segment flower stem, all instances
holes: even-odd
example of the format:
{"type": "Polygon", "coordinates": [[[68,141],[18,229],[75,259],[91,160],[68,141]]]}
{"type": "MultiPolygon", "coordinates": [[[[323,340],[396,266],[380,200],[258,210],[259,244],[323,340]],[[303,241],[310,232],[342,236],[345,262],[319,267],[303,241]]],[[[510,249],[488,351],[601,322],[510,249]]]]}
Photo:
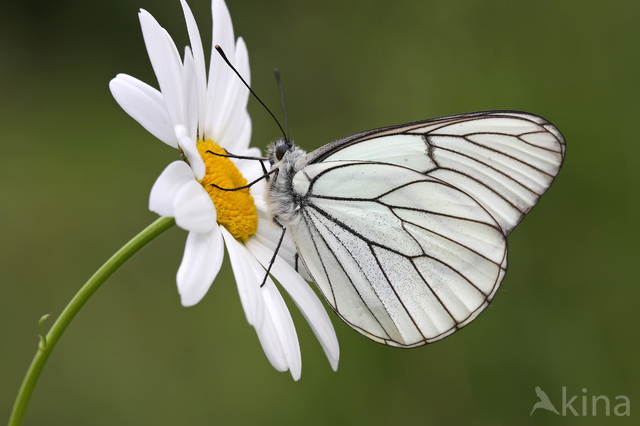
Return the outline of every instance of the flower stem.
{"type": "MultiPolygon", "coordinates": [[[[41,333],[41,340],[38,349],[24,378],[17,395],[9,422],[9,426],[16,426],[21,425],[30,399],[38,379],[51,352],[71,321],[88,300],[105,281],[130,258],[148,243],[175,224],[175,220],[170,217],[161,217],[154,222],[132,239],[113,255],[108,261],[103,264],[75,295],[52,326],[46,337],[41,333]]],[[[39,326],[40,328],[46,316],[40,320],[39,326]]]]}

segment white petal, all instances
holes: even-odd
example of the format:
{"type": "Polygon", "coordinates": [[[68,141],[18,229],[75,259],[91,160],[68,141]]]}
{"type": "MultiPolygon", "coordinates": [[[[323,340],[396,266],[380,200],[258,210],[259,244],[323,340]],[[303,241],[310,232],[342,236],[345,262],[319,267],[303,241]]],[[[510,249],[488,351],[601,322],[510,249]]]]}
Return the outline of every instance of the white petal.
{"type": "Polygon", "coordinates": [[[199,183],[193,179],[182,186],[176,194],[174,205],[174,214],[177,225],[186,230],[201,233],[211,232],[213,229],[218,227],[216,220],[217,216],[214,204],[209,195],[199,183]]]}
{"type": "Polygon", "coordinates": [[[212,3],[213,35],[212,39],[213,45],[220,45],[230,57],[234,57],[234,32],[231,17],[227,7],[223,0],[213,0],[212,3]]]}
{"type": "Polygon", "coordinates": [[[178,140],[178,144],[192,169],[195,176],[198,181],[202,180],[204,178],[206,171],[206,166],[197,148],[197,143],[194,135],[189,135],[186,127],[182,125],[177,125],[174,130],[178,140]]]}
{"type": "MultiPolygon", "coordinates": [[[[277,243],[279,240],[283,230],[278,226],[274,224],[267,212],[263,210],[258,210],[258,231],[252,236],[252,240],[255,239],[268,249],[271,254],[275,251],[277,243]]],[[[296,260],[295,256],[297,252],[295,245],[288,232],[284,238],[280,248],[278,252],[278,256],[294,268],[296,267],[296,260]]],[[[298,271],[304,270],[304,267],[301,261],[298,261],[298,271]]]]}
{"type": "MultiPolygon", "coordinates": [[[[339,346],[336,334],[327,312],[313,290],[293,268],[277,256],[274,264],[271,269],[272,274],[289,294],[302,313],[320,342],[333,369],[337,370],[339,358],[339,346]]],[[[252,238],[245,244],[264,266],[268,265],[274,252],[252,238]]]]}
{"type": "Polygon", "coordinates": [[[173,217],[175,213],[174,208],[175,199],[177,194],[182,187],[189,182],[194,181],[194,177],[193,172],[189,166],[184,161],[175,161],[167,166],[160,175],[154,184],[151,190],[149,204],[149,209],[154,212],[162,216],[168,216],[173,217]]]}
{"type": "MultiPolygon", "coordinates": [[[[232,160],[238,169],[248,182],[252,182],[257,181],[250,187],[250,192],[254,200],[258,212],[262,211],[266,214],[268,210],[265,197],[265,193],[267,190],[267,183],[265,177],[265,170],[269,170],[269,166],[267,162],[261,162],[265,165],[265,169],[262,168],[258,159],[260,156],[260,151],[256,148],[252,148],[250,149],[236,154],[244,156],[248,156],[256,158],[251,160],[232,160]]],[[[267,222],[272,222],[269,216],[263,216],[267,218],[267,222]]]]}
{"type": "Polygon", "coordinates": [[[272,366],[278,371],[283,372],[288,370],[289,368],[286,357],[279,339],[275,324],[267,314],[267,317],[263,319],[263,321],[255,326],[256,332],[259,340],[264,352],[272,366]]]}
{"type": "MultiPolygon", "coordinates": [[[[185,0],[181,0],[183,10],[188,31],[191,47],[193,53],[195,68],[195,76],[197,88],[197,93],[199,94],[198,107],[198,117],[202,118],[206,117],[206,70],[204,53],[200,33],[194,17],[191,10],[185,0]]],[[[202,139],[204,128],[201,122],[198,136],[202,139]]]]}
{"type": "MultiPolygon", "coordinates": [[[[249,157],[252,159],[239,159],[231,158],[234,164],[245,178],[249,181],[251,181],[264,176],[265,170],[269,170],[269,165],[267,161],[262,161],[266,169],[262,168],[260,164],[261,158],[265,158],[261,155],[261,151],[257,148],[250,148],[245,150],[235,151],[232,153],[240,156],[249,157]]],[[[258,182],[263,184],[263,187],[265,182],[258,182]]]]}
{"type": "MultiPolygon", "coordinates": [[[[199,99],[198,88],[195,73],[195,68],[194,59],[190,49],[186,46],[185,51],[184,67],[183,80],[183,91],[185,98],[185,112],[184,121],[187,132],[188,135],[192,136],[193,140],[197,140],[199,104],[198,106],[199,99]]],[[[204,97],[204,92],[202,92],[202,97],[204,97]]]]}
{"type": "Polygon", "coordinates": [[[166,109],[163,97],[159,91],[143,82],[135,78],[125,74],[118,74],[109,84],[111,92],[115,99],[125,112],[141,124],[146,130],[165,143],[177,149],[177,141],[170,118],[166,109]]]}
{"type": "MultiPolygon", "coordinates": [[[[269,279],[260,290],[266,306],[266,313],[265,318],[272,320],[276,333],[275,337],[271,331],[266,337],[274,342],[279,341],[289,370],[294,380],[300,380],[302,364],[299,343],[294,324],[289,311],[280,293],[273,282],[269,279]]],[[[260,337],[261,343],[266,339],[260,337]]],[[[260,336],[260,329],[258,333],[260,336]]]]}
{"type": "Polygon", "coordinates": [[[232,22],[226,4],[221,0],[212,0],[212,7],[213,26],[212,45],[207,92],[207,114],[205,118],[205,138],[219,141],[222,129],[217,127],[218,119],[223,110],[224,101],[230,82],[238,79],[232,72],[215,49],[215,45],[220,45],[228,58],[233,59],[235,55],[234,36],[232,22]]]}
{"type": "MultiPolygon", "coordinates": [[[[238,155],[246,156],[251,157],[257,157],[255,158],[263,157],[260,149],[256,147],[250,147],[245,150],[238,153],[238,155]]],[[[241,160],[244,161],[250,161],[252,162],[256,160],[251,159],[253,160],[241,160]]],[[[266,161],[265,164],[267,164],[266,161]]]]}
{"type": "Polygon", "coordinates": [[[244,114],[244,118],[242,121],[242,127],[238,133],[236,137],[237,141],[236,142],[237,146],[249,146],[252,132],[252,123],[249,114],[245,110],[244,114]]]}
{"type": "Polygon", "coordinates": [[[147,51],[165,101],[166,107],[173,124],[175,125],[184,124],[184,109],[183,80],[182,78],[183,68],[178,51],[173,41],[169,35],[157,22],[149,13],[142,9],[140,9],[139,18],[147,51]]]}
{"type": "MultiPolygon", "coordinates": [[[[247,272],[251,274],[253,279],[247,282],[252,288],[262,310],[260,315],[253,324],[259,340],[269,361],[276,370],[281,371],[288,371],[289,365],[278,331],[278,326],[272,317],[271,311],[274,307],[268,308],[263,291],[260,286],[265,275],[265,271],[255,258],[247,251],[246,247],[242,246],[246,256],[242,260],[246,263],[245,267],[247,272]]],[[[271,279],[267,278],[268,284],[264,284],[273,286],[271,279]]],[[[237,240],[235,244],[242,245],[237,240]]],[[[273,305],[270,297],[269,304],[273,305]]]]}
{"type": "Polygon", "coordinates": [[[203,233],[189,232],[186,243],[183,259],[177,273],[177,278],[178,290],[181,297],[181,302],[183,306],[192,306],[198,303],[204,296],[210,287],[221,267],[224,255],[224,248],[223,239],[218,226],[211,232],[203,233]]]}
{"type": "MultiPolygon", "coordinates": [[[[244,125],[244,120],[249,116],[246,109],[249,96],[249,91],[243,82],[238,77],[232,78],[227,83],[227,88],[220,112],[216,118],[216,129],[220,128],[219,144],[233,152],[237,152],[248,148],[248,143],[245,145],[239,145],[238,137],[243,129],[244,125]]],[[[247,49],[242,38],[239,38],[237,43],[236,54],[232,61],[239,73],[249,85],[251,84],[247,49]]]]}
{"type": "Polygon", "coordinates": [[[251,157],[251,159],[231,159],[242,175],[250,182],[254,181],[260,178],[251,188],[251,195],[255,198],[259,199],[255,201],[261,201],[264,199],[263,192],[266,187],[266,182],[264,178],[265,170],[269,170],[269,165],[264,161],[265,169],[261,167],[260,162],[261,154],[260,150],[256,148],[250,149],[238,152],[236,151],[229,151],[240,156],[251,157]]]}
{"type": "Polygon", "coordinates": [[[298,380],[301,373],[301,359],[299,345],[292,319],[284,301],[269,277],[264,286],[260,286],[266,272],[247,248],[232,237],[225,228],[221,227],[238,287],[241,300],[249,323],[254,326],[264,351],[271,364],[279,371],[290,370],[294,380],[298,380]]]}
{"type": "Polygon", "coordinates": [[[263,322],[264,310],[264,304],[262,298],[259,294],[259,287],[265,272],[263,272],[261,277],[257,277],[255,271],[259,269],[264,271],[256,259],[250,253],[244,245],[235,240],[227,230],[221,227],[221,231],[225,241],[229,257],[236,281],[242,305],[249,324],[254,325],[263,322]]]}
{"type": "Polygon", "coordinates": [[[250,86],[251,79],[248,50],[243,38],[242,37],[238,37],[235,48],[235,62],[236,68],[250,86]]]}

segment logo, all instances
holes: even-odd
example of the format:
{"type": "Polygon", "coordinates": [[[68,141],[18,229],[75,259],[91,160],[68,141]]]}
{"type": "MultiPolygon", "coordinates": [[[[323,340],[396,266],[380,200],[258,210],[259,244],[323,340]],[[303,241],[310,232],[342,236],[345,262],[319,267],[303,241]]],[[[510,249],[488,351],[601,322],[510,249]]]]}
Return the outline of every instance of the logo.
{"type": "Polygon", "coordinates": [[[623,395],[618,395],[614,397],[610,397],[606,395],[589,395],[587,388],[582,388],[582,395],[570,395],[567,391],[567,387],[562,386],[562,398],[559,411],[551,401],[548,395],[542,390],[540,386],[536,386],[535,391],[538,401],[534,403],[530,416],[534,414],[537,410],[545,410],[561,416],[630,416],[630,397],[623,395]]]}
{"type": "Polygon", "coordinates": [[[545,392],[538,386],[536,386],[535,391],[539,401],[535,403],[531,412],[530,417],[536,409],[544,409],[552,412],[558,415],[560,414],[555,407],[551,402],[549,398],[545,392]]]}

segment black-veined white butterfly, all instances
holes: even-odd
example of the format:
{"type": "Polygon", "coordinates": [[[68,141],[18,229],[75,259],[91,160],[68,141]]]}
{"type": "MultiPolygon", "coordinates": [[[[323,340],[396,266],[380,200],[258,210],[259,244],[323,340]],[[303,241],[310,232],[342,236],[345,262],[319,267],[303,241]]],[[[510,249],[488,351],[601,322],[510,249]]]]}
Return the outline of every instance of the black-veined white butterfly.
{"type": "Polygon", "coordinates": [[[507,236],[550,186],[562,165],[565,152],[564,138],[555,126],[539,116],[517,111],[488,111],[451,116],[370,130],[341,139],[308,153],[282,138],[269,145],[268,156],[273,171],[267,198],[273,217],[293,238],[300,258],[330,306],[351,327],[377,342],[398,347],[414,347],[442,339],[471,322],[489,305],[506,273],[507,261],[507,236]]]}

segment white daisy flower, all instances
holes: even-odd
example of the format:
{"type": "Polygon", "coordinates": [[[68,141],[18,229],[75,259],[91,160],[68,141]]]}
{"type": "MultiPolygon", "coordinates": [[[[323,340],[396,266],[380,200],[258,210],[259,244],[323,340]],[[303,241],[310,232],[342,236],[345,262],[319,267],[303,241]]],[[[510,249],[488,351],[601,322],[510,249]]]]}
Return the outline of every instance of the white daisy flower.
{"type": "MultiPolygon", "coordinates": [[[[296,381],[301,373],[301,357],[297,335],[288,309],[280,293],[270,278],[260,287],[282,231],[270,219],[264,199],[266,184],[263,179],[248,189],[233,191],[222,191],[214,187],[235,188],[243,186],[263,175],[258,161],[229,158],[216,155],[228,152],[241,156],[260,156],[258,148],[249,148],[251,122],[246,108],[249,94],[248,90],[213,49],[207,78],[204,53],[197,25],[190,9],[185,1],[181,0],[191,45],[186,48],[183,61],[170,36],[147,11],[141,9],[139,16],[146,47],[160,87],[160,91],[128,75],[120,74],[110,82],[110,89],[115,99],[125,111],[161,141],[180,150],[186,160],[173,162],[162,172],[151,190],[149,206],[151,210],[161,215],[174,217],[178,226],[189,231],[183,259],[177,274],[178,289],[183,306],[191,306],[199,302],[209,289],[221,266],[226,246],[248,322],[255,328],[263,348],[272,365],[279,371],[289,370],[296,381]]],[[[322,304],[314,292],[292,266],[295,250],[293,243],[285,237],[270,272],[288,293],[306,318],[320,342],[333,369],[337,369],[339,348],[334,329],[322,304]]],[[[242,37],[236,40],[228,10],[223,0],[212,0],[213,45],[220,45],[243,77],[249,81],[248,51],[242,37]]]]}

